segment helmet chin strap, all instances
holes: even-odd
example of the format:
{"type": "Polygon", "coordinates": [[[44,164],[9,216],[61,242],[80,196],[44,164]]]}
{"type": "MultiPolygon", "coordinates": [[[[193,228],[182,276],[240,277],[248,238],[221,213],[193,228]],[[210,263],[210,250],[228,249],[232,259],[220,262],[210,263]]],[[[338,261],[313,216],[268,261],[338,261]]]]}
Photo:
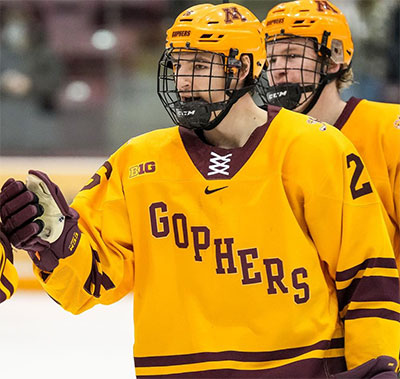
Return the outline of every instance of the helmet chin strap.
{"type": "Polygon", "coordinates": [[[248,87],[243,88],[232,92],[234,93],[228,96],[230,97],[227,104],[226,102],[223,110],[216,116],[214,120],[210,121],[208,125],[203,128],[205,130],[211,130],[218,126],[226,116],[231,109],[234,104],[244,95],[252,88],[248,87]]]}
{"type": "Polygon", "coordinates": [[[312,94],[311,100],[304,110],[300,113],[304,114],[308,114],[313,108],[319,99],[321,95],[323,90],[328,83],[327,81],[323,80],[322,81],[317,87],[316,91],[313,96],[312,94]]]}
{"type": "Polygon", "coordinates": [[[306,107],[301,113],[304,114],[308,114],[313,108],[319,99],[326,85],[333,81],[333,80],[337,78],[344,72],[348,70],[350,66],[349,67],[345,69],[341,69],[337,72],[336,73],[328,74],[322,77],[318,86],[317,87],[316,91],[312,97],[310,102],[306,107]]]}

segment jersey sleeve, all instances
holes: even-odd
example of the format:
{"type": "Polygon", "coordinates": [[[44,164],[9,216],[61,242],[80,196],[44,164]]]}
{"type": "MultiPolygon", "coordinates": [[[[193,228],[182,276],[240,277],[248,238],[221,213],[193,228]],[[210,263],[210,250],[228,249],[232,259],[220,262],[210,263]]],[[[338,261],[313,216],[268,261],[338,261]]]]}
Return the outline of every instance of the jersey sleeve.
{"type": "Polygon", "coordinates": [[[400,270],[400,104],[396,107],[394,106],[393,116],[390,120],[388,130],[385,134],[384,143],[384,150],[386,154],[386,158],[388,169],[389,180],[392,187],[394,210],[394,216],[395,218],[394,223],[397,227],[397,232],[395,235],[394,247],[396,256],[397,264],[400,270]]]}
{"type": "Polygon", "coordinates": [[[96,172],[89,182],[78,194],[71,205],[80,215],[78,222],[81,235],[78,245],[74,253],[68,258],[60,259],[59,264],[51,274],[44,273],[34,266],[35,273],[47,293],[65,309],[76,314],[83,312],[98,303],[109,304],[117,301],[127,294],[133,288],[134,276],[134,258],[128,214],[122,185],[115,157],[116,153],[96,172]]]}
{"type": "Polygon", "coordinates": [[[321,265],[336,290],[339,310],[338,322],[344,324],[345,338],[345,356],[348,369],[353,369],[373,359],[384,357],[390,357],[387,370],[395,369],[398,363],[400,340],[400,309],[399,276],[389,236],[385,226],[381,204],[362,160],[352,144],[339,132],[328,127],[324,132],[322,127],[319,132],[326,133],[326,138],[314,140],[311,132],[310,140],[299,144],[293,150],[292,164],[286,170],[285,178],[287,193],[300,224],[315,245],[320,256],[321,265]]]}
{"type": "MultiPolygon", "coordinates": [[[[397,226],[399,230],[397,236],[398,234],[399,238],[395,241],[394,242],[396,257],[397,262],[399,270],[400,270],[400,147],[399,148],[399,156],[393,173],[394,177],[393,181],[394,185],[393,190],[394,202],[396,213],[396,218],[397,226]]],[[[400,131],[399,129],[399,133],[400,135],[400,131]]]]}
{"type": "Polygon", "coordinates": [[[0,303],[11,297],[17,287],[18,283],[18,277],[17,272],[13,264],[13,257],[11,247],[8,241],[4,235],[0,231],[0,303]]]}

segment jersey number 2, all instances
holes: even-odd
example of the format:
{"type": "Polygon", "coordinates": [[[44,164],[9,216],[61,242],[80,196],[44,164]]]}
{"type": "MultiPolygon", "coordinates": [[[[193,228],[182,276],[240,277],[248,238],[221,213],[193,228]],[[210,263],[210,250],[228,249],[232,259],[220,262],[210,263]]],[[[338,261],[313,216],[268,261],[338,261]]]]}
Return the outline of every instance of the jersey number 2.
{"type": "Polygon", "coordinates": [[[354,173],[351,180],[350,187],[353,199],[357,199],[357,198],[362,196],[373,192],[370,183],[368,182],[363,183],[360,188],[357,189],[358,182],[362,172],[364,168],[364,165],[359,156],[350,153],[347,157],[347,167],[350,168],[351,162],[355,162],[355,168],[354,173]]]}

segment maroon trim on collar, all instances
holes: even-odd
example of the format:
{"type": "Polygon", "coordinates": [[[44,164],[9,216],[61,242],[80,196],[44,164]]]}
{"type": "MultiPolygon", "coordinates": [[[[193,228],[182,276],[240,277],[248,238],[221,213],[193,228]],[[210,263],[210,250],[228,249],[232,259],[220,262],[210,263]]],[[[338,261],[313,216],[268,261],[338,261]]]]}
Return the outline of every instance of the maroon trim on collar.
{"type": "MultiPolygon", "coordinates": [[[[194,165],[206,180],[230,179],[240,170],[250,157],[261,141],[265,134],[271,122],[279,112],[281,107],[273,107],[268,107],[268,121],[263,125],[256,128],[250,136],[244,146],[238,148],[226,149],[210,145],[201,140],[194,131],[187,129],[183,127],[179,127],[180,135],[185,148],[194,165]],[[214,165],[210,159],[219,160],[226,168],[222,169],[222,173],[215,172],[210,166],[214,165]]],[[[218,163],[215,170],[218,171],[221,167],[218,170],[218,163]]]]}
{"type": "Polygon", "coordinates": [[[339,117],[334,124],[334,126],[340,130],[341,130],[344,125],[347,121],[355,108],[359,103],[362,99],[351,97],[348,101],[345,107],[339,117]]]}

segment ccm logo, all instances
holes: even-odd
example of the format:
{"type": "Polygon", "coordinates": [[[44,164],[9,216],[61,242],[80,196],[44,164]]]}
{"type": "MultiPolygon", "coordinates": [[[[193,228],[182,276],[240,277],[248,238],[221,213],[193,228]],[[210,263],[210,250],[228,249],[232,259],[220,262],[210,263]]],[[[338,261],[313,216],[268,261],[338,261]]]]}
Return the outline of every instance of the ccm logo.
{"type": "Polygon", "coordinates": [[[195,115],[195,112],[197,111],[193,110],[189,111],[189,110],[182,111],[178,109],[177,111],[177,115],[180,117],[185,116],[191,116],[195,115]]]}
{"type": "Polygon", "coordinates": [[[150,162],[141,163],[137,165],[133,166],[129,168],[129,177],[130,179],[136,177],[136,176],[148,173],[152,173],[156,171],[156,165],[154,161],[150,161],[150,162]]]}
{"type": "Polygon", "coordinates": [[[279,91],[281,92],[277,92],[269,94],[268,95],[268,100],[276,99],[287,95],[287,91],[279,91]]]}

